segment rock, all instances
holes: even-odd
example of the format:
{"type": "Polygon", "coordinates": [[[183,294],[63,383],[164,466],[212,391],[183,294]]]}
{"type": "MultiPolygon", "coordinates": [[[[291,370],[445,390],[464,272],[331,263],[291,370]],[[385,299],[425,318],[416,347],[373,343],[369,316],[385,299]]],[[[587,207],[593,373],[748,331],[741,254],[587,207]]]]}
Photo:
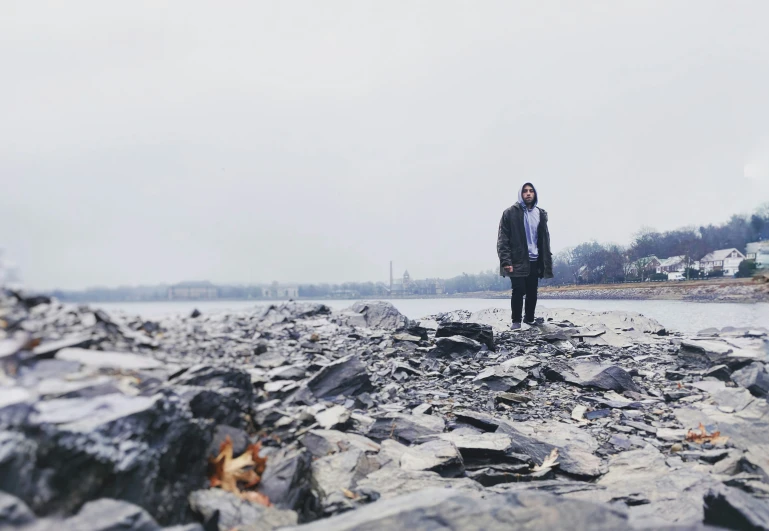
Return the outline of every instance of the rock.
{"type": "Polygon", "coordinates": [[[705,523],[710,525],[733,529],[760,530],[769,530],[769,501],[757,499],[737,489],[728,487],[718,487],[710,490],[705,497],[705,523]]]}
{"type": "Polygon", "coordinates": [[[509,451],[529,456],[537,465],[541,465],[551,454],[553,449],[557,449],[559,456],[558,460],[560,469],[575,476],[587,478],[593,478],[599,476],[605,472],[605,467],[599,458],[592,454],[590,450],[582,445],[566,442],[559,435],[555,434],[555,442],[559,444],[552,444],[524,434],[514,427],[513,423],[501,423],[497,431],[510,436],[511,446],[509,451]]]}
{"type": "Polygon", "coordinates": [[[212,489],[198,490],[191,493],[189,497],[190,508],[207,522],[215,519],[219,531],[229,531],[235,528],[270,531],[279,527],[296,525],[298,520],[297,512],[289,510],[281,510],[274,507],[268,507],[245,500],[229,492],[214,488],[212,489]]]}
{"type": "Polygon", "coordinates": [[[531,398],[527,396],[519,394],[511,393],[500,393],[494,397],[496,401],[511,404],[524,404],[530,402],[531,398]]]}
{"type": "Polygon", "coordinates": [[[310,494],[311,469],[312,455],[306,450],[294,450],[288,449],[272,455],[268,459],[265,470],[257,489],[261,493],[266,495],[276,508],[293,510],[304,515],[310,514],[313,509],[310,494]]]}
{"type": "Polygon", "coordinates": [[[55,354],[55,358],[60,360],[76,362],[85,366],[102,369],[134,370],[159,368],[163,367],[163,363],[147,356],[124,352],[117,352],[101,351],[78,348],[65,348],[60,350],[55,354]]]}
{"type": "Polygon", "coordinates": [[[587,411],[587,407],[583,405],[578,405],[573,408],[571,414],[571,418],[577,421],[584,420],[585,414],[587,411]]]}
{"type": "Polygon", "coordinates": [[[190,315],[190,319],[191,318],[195,319],[201,316],[202,314],[198,309],[194,309],[190,315]]]}
{"type": "Polygon", "coordinates": [[[673,381],[678,381],[682,380],[686,377],[687,373],[681,371],[669,369],[665,371],[665,379],[673,381]]]}
{"type": "Polygon", "coordinates": [[[529,465],[523,464],[519,464],[514,466],[507,466],[503,471],[496,468],[481,468],[468,471],[467,476],[485,487],[490,487],[511,482],[528,482],[534,480],[543,480],[554,475],[552,469],[548,469],[544,471],[531,472],[529,465]]]}
{"type": "Polygon", "coordinates": [[[330,454],[355,448],[365,452],[374,453],[379,452],[381,446],[364,436],[353,433],[346,433],[334,430],[322,430],[317,429],[309,431],[303,438],[302,445],[315,457],[322,457],[330,454]]]}
{"type": "Polygon", "coordinates": [[[229,438],[232,443],[233,455],[238,456],[244,453],[250,442],[247,433],[243,430],[227,425],[217,425],[215,429],[213,438],[209,446],[207,453],[209,457],[214,457],[219,454],[221,445],[229,438]]]}
{"type": "Polygon", "coordinates": [[[358,482],[356,492],[375,492],[383,499],[387,499],[402,495],[416,492],[431,488],[443,488],[455,490],[477,492],[482,491],[482,485],[468,478],[443,478],[437,472],[423,471],[414,471],[395,468],[383,468],[370,474],[358,482]]]}
{"type": "Polygon", "coordinates": [[[406,328],[412,323],[391,304],[383,301],[361,301],[355,303],[350,309],[351,311],[362,315],[365,320],[365,326],[375,329],[385,329],[394,330],[406,328]]]}
{"type": "Polygon", "coordinates": [[[433,357],[439,357],[444,358],[448,357],[455,359],[471,356],[481,350],[482,344],[472,339],[457,335],[458,336],[443,337],[436,340],[436,347],[429,353],[433,357]]]}
{"type": "Polygon", "coordinates": [[[629,391],[640,393],[641,389],[634,383],[630,374],[621,368],[614,366],[610,366],[583,384],[585,386],[590,386],[602,389],[615,391],[619,393],[629,391]]]}
{"type": "Polygon", "coordinates": [[[218,423],[240,428],[246,427],[247,421],[242,410],[248,411],[253,400],[253,387],[251,383],[251,376],[245,371],[223,367],[216,367],[197,365],[171,380],[169,386],[174,386],[187,401],[191,410],[196,417],[210,419],[218,423]]]}
{"type": "Polygon", "coordinates": [[[704,376],[708,377],[712,377],[722,381],[729,381],[731,378],[731,372],[726,365],[715,365],[709,369],[705,372],[704,376]]]}
{"type": "Polygon", "coordinates": [[[500,419],[491,415],[467,409],[459,409],[452,411],[458,421],[465,423],[478,428],[484,431],[492,432],[496,430],[503,421],[500,419]]]}
{"type": "Polygon", "coordinates": [[[490,389],[495,391],[506,392],[518,387],[528,376],[527,372],[516,367],[512,366],[497,365],[483,370],[473,379],[473,383],[477,385],[485,384],[490,389]]]}
{"type": "Polygon", "coordinates": [[[400,467],[405,470],[418,471],[433,471],[447,478],[460,476],[464,474],[464,463],[460,452],[452,442],[443,440],[436,440],[406,448],[400,458],[400,467]]]}
{"type": "Polygon", "coordinates": [[[656,433],[657,438],[664,441],[671,442],[681,442],[685,440],[688,430],[684,429],[657,428],[656,433]]]}
{"type": "Polygon", "coordinates": [[[657,428],[644,423],[626,420],[622,422],[626,425],[636,429],[642,431],[653,434],[656,434],[657,428]]]}
{"type": "Polygon", "coordinates": [[[427,403],[423,403],[413,409],[412,412],[414,414],[431,414],[433,410],[433,408],[432,404],[427,403]]]}
{"type": "Polygon", "coordinates": [[[462,336],[486,345],[489,350],[495,350],[493,331],[491,326],[467,322],[445,322],[440,324],[436,332],[435,337],[437,338],[457,336],[462,336]]]}
{"type": "MultiPolygon", "coordinates": [[[[209,430],[193,418],[182,402],[173,396],[128,397],[118,393],[86,399],[56,399],[36,403],[24,426],[24,435],[12,448],[34,448],[34,457],[25,469],[31,482],[16,482],[9,491],[23,500],[38,514],[69,513],[85,503],[98,497],[109,497],[134,503],[146,509],[161,523],[177,523],[183,521],[188,513],[186,494],[206,480],[206,453],[211,437],[209,430]]],[[[0,469],[20,463],[12,454],[10,458],[0,456],[0,469]]],[[[13,476],[21,471],[17,468],[13,476]]]]}
{"type": "Polygon", "coordinates": [[[626,516],[621,510],[542,493],[513,492],[482,497],[477,493],[457,491],[453,489],[430,489],[379,501],[356,510],[302,526],[302,531],[349,531],[363,529],[428,529],[501,530],[588,529],[596,531],[618,531],[631,529],[626,516]]]}
{"type": "Polygon", "coordinates": [[[366,476],[369,471],[369,463],[364,452],[356,449],[345,451],[319,458],[312,462],[312,487],[319,501],[323,514],[331,514],[353,508],[353,500],[346,495],[344,491],[351,492],[358,480],[366,476]]]}
{"type": "Polygon", "coordinates": [[[598,409],[592,411],[586,412],[584,415],[587,420],[596,420],[601,418],[605,418],[611,416],[611,409],[598,409]]]}
{"type": "Polygon", "coordinates": [[[35,516],[23,501],[9,494],[0,491],[0,529],[15,528],[31,523],[35,520],[35,516]]]}
{"type": "Polygon", "coordinates": [[[703,521],[703,498],[706,492],[717,483],[707,472],[702,472],[692,468],[680,468],[672,471],[666,463],[665,458],[658,450],[649,444],[639,449],[626,451],[611,457],[609,461],[609,471],[596,483],[607,490],[595,492],[592,496],[593,501],[607,502],[611,500],[620,503],[624,502],[628,507],[631,523],[636,523],[638,527],[657,528],[673,525],[695,525],[703,521]]]}
{"type": "Polygon", "coordinates": [[[740,386],[749,390],[754,396],[761,397],[766,396],[769,392],[769,373],[763,363],[755,362],[736,371],[731,375],[731,379],[740,386]]]}
{"type": "Polygon", "coordinates": [[[57,340],[44,342],[33,349],[34,356],[39,359],[48,359],[53,357],[59,351],[66,348],[87,348],[99,341],[90,334],[83,334],[73,335],[57,340]]]}
{"type": "Polygon", "coordinates": [[[76,515],[66,520],[63,527],[67,529],[87,531],[110,531],[114,530],[147,531],[161,531],[161,527],[157,523],[146,511],[137,505],[113,499],[104,498],[86,503],[76,515]]]}
{"type": "Polygon", "coordinates": [[[316,398],[322,398],[353,395],[373,390],[370,379],[365,366],[357,355],[348,355],[325,366],[307,381],[307,387],[316,398]]]}
{"type": "Polygon", "coordinates": [[[510,450],[512,445],[512,441],[509,435],[502,433],[485,433],[475,434],[459,433],[455,432],[443,433],[438,436],[441,440],[450,442],[455,445],[465,459],[496,456],[501,457],[506,455],[510,450]]]}
{"type": "Polygon", "coordinates": [[[332,406],[332,407],[324,410],[316,414],[315,417],[318,424],[325,429],[330,429],[342,424],[344,424],[350,420],[350,412],[344,406],[332,406]]]}
{"type": "Polygon", "coordinates": [[[393,438],[402,442],[411,443],[415,442],[422,437],[439,434],[445,430],[445,423],[442,418],[430,415],[425,415],[413,414],[409,415],[398,413],[394,413],[389,415],[377,418],[367,434],[371,438],[381,440],[393,438]]]}
{"type": "Polygon", "coordinates": [[[423,339],[419,336],[412,335],[407,333],[402,333],[398,334],[394,334],[393,339],[397,341],[410,342],[417,343],[423,339]]]}

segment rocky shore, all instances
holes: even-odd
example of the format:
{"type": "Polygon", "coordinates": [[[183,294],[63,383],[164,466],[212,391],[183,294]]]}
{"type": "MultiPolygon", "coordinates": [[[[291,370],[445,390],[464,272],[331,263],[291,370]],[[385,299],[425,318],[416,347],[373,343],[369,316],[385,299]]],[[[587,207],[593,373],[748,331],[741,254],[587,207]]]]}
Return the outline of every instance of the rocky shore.
{"type": "Polygon", "coordinates": [[[0,291],[0,529],[120,530],[180,530],[527,529],[769,529],[769,336],[766,330],[710,329],[690,338],[670,333],[655,321],[633,313],[550,310],[536,326],[510,332],[507,310],[456,311],[411,322],[385,302],[358,303],[340,313],[318,304],[287,303],[235,314],[193,315],[150,321],[0,291]]]}
{"type": "Polygon", "coordinates": [[[560,287],[542,287],[539,292],[539,298],[570,299],[585,299],[660,300],[680,300],[698,302],[769,302],[769,283],[762,277],[755,280],[747,279],[735,279],[700,281],[656,282],[629,284],[568,286],[560,287]]]}

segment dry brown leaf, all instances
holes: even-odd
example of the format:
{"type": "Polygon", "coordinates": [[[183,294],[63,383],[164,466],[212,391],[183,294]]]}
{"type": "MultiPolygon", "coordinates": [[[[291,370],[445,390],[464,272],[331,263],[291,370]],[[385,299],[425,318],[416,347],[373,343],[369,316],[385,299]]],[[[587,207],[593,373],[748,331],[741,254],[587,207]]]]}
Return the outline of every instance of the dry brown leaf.
{"type": "Polygon", "coordinates": [[[32,350],[37,347],[41,344],[41,338],[37,337],[33,337],[35,338],[30,338],[25,344],[23,347],[24,350],[32,350]]]}
{"type": "Polygon", "coordinates": [[[541,465],[533,467],[532,471],[537,472],[547,470],[559,464],[557,461],[558,457],[558,452],[557,448],[553,448],[549,456],[545,459],[541,465]]]}
{"type": "Polygon", "coordinates": [[[226,491],[234,493],[244,499],[265,505],[270,503],[267,497],[254,491],[242,491],[239,484],[243,484],[243,488],[252,487],[258,483],[266,465],[266,458],[259,457],[260,443],[249,445],[244,453],[237,458],[233,457],[232,442],[229,435],[221,445],[219,454],[214,458],[209,459],[210,466],[209,479],[211,487],[219,487],[226,491]]]}
{"type": "Polygon", "coordinates": [[[348,489],[344,488],[340,489],[346,497],[350,499],[357,499],[359,496],[353,492],[348,489]]]}
{"type": "Polygon", "coordinates": [[[709,435],[704,425],[700,423],[698,428],[699,432],[690,429],[686,436],[686,441],[689,442],[699,444],[709,443],[714,445],[721,444],[725,444],[728,440],[728,436],[720,436],[720,431],[716,431],[709,435]]]}

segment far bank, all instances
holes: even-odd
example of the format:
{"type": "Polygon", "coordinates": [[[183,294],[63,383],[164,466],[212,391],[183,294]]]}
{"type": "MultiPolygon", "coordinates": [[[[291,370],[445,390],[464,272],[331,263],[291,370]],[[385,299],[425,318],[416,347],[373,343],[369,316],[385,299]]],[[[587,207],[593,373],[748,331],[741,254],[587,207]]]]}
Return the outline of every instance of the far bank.
{"type": "MultiPolygon", "coordinates": [[[[670,282],[656,282],[592,285],[544,286],[539,288],[539,299],[610,300],[677,300],[695,302],[742,302],[746,303],[769,302],[769,281],[765,277],[758,279],[726,279],[670,282]]],[[[464,297],[509,298],[509,290],[501,292],[483,292],[460,294],[464,297]]]]}

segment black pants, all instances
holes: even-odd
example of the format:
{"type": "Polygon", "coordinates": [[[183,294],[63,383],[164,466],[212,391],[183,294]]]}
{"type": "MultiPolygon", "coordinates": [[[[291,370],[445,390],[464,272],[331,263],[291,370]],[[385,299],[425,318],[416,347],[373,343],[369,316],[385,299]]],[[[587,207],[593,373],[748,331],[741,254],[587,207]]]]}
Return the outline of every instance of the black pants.
{"type": "Polygon", "coordinates": [[[525,321],[530,322],[534,320],[535,311],[537,300],[538,276],[538,261],[530,261],[530,271],[528,277],[511,277],[512,293],[511,303],[512,313],[512,321],[519,323],[521,322],[524,303],[523,300],[525,294],[525,321]]]}

